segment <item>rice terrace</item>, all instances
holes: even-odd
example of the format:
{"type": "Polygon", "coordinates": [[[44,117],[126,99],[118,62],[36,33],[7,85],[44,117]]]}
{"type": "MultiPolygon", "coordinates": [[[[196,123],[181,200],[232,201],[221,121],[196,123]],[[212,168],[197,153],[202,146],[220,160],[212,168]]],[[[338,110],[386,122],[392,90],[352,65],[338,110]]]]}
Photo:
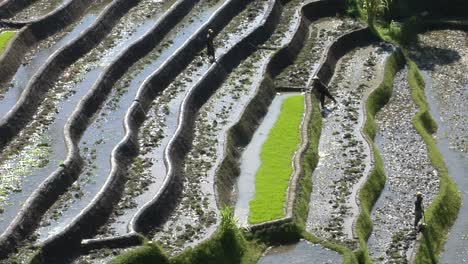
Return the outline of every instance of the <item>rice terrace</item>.
{"type": "Polygon", "coordinates": [[[61,264],[111,263],[116,264],[224,264],[330,264],[416,263],[468,264],[468,0],[0,0],[0,264],[61,264]]]}

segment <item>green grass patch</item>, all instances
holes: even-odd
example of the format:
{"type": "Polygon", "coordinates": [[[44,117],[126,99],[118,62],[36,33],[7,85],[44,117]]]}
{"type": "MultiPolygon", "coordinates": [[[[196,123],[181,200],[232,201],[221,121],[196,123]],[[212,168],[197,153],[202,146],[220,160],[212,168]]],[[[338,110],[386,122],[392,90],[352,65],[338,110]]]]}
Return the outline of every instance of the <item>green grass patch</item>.
{"type": "Polygon", "coordinates": [[[312,175],[318,163],[319,157],[318,150],[322,127],[322,117],[319,102],[315,96],[312,96],[312,109],[310,123],[308,124],[309,138],[309,146],[303,158],[302,162],[303,174],[298,187],[294,212],[294,221],[298,229],[302,231],[301,236],[311,242],[316,244],[320,244],[325,247],[341,254],[343,258],[343,264],[358,264],[357,260],[352,251],[347,247],[319,239],[312,234],[306,231],[306,225],[309,209],[310,195],[313,188],[312,175]]]}
{"type": "Polygon", "coordinates": [[[220,263],[231,264],[251,264],[256,263],[265,249],[264,245],[254,240],[246,240],[242,232],[238,229],[234,214],[234,208],[228,207],[221,211],[222,217],[221,226],[213,237],[206,241],[198,245],[194,248],[189,248],[179,255],[169,259],[163,252],[159,246],[154,243],[148,244],[120,255],[111,261],[110,264],[157,264],[161,263],[180,264],[216,264],[220,263]]]}
{"type": "Polygon", "coordinates": [[[250,203],[250,208],[249,223],[259,223],[280,218],[285,216],[285,203],[287,196],[287,190],[293,170],[292,163],[293,156],[301,141],[300,125],[303,117],[304,107],[304,96],[300,95],[287,98],[283,103],[280,115],[276,123],[263,146],[261,156],[262,163],[256,175],[256,184],[255,197],[250,203]]]}
{"type": "Polygon", "coordinates": [[[419,106],[419,111],[413,119],[413,123],[419,134],[423,137],[428,149],[430,160],[439,173],[440,183],[440,189],[437,196],[425,212],[426,228],[423,233],[417,253],[415,263],[421,264],[426,263],[438,263],[438,257],[443,248],[449,228],[451,227],[456,219],[459,210],[461,206],[461,196],[456,184],[449,176],[447,168],[443,159],[442,155],[438,149],[436,140],[431,135],[437,130],[437,126],[430,113],[424,90],[425,84],[422,76],[416,64],[407,57],[410,68],[408,78],[414,101],[419,106]]]}
{"type": "MultiPolygon", "coordinates": [[[[372,263],[367,248],[367,241],[371,233],[373,228],[371,216],[371,211],[385,185],[386,179],[383,162],[379,150],[376,145],[372,141],[372,146],[375,162],[373,170],[365,183],[359,193],[359,198],[361,206],[361,211],[356,224],[356,231],[360,242],[361,248],[355,253],[360,263],[372,263]]],[[[364,127],[364,131],[371,141],[375,139],[377,128],[375,121],[375,116],[389,101],[393,91],[393,85],[395,76],[399,70],[404,66],[404,58],[402,52],[398,51],[389,57],[386,63],[383,81],[376,90],[371,93],[366,103],[367,118],[364,127]]]]}
{"type": "Polygon", "coordinates": [[[11,39],[15,36],[16,32],[14,31],[5,31],[0,33],[0,56],[3,52],[3,51],[8,44],[11,39]]]}
{"type": "Polygon", "coordinates": [[[147,243],[145,245],[124,253],[119,256],[111,261],[110,264],[164,264],[169,263],[169,260],[162,250],[157,244],[153,243],[147,243]]]}

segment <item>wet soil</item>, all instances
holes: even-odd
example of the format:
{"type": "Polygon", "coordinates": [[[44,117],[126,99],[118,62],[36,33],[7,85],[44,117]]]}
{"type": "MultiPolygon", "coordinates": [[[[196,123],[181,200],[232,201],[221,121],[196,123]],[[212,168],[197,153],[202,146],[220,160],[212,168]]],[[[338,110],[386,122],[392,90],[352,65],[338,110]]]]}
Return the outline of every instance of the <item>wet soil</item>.
{"type": "Polygon", "coordinates": [[[314,234],[322,238],[347,245],[352,248],[357,247],[353,227],[360,211],[357,202],[357,193],[368,175],[373,165],[372,154],[368,143],[362,133],[365,117],[364,109],[367,96],[379,85],[383,77],[383,63],[388,54],[384,45],[373,44],[367,47],[356,49],[346,55],[338,62],[335,73],[330,83],[329,88],[332,94],[338,100],[338,105],[330,105],[322,111],[324,115],[322,130],[319,146],[319,162],[313,174],[313,190],[311,194],[307,227],[314,234]]]}
{"type": "MultiPolygon", "coordinates": [[[[42,181],[55,170],[64,158],[66,151],[63,139],[63,127],[68,117],[80,98],[85,94],[86,90],[90,84],[86,83],[76,86],[72,79],[75,74],[84,74],[84,70],[78,70],[72,74],[73,68],[68,68],[64,73],[59,82],[52,88],[52,92],[47,97],[30,124],[20,132],[20,134],[2,152],[0,158],[0,172],[2,176],[2,181],[0,185],[0,232],[2,232],[20,209],[22,204],[42,181]]],[[[97,79],[96,71],[90,71],[87,75],[97,79]]]]}
{"type": "MultiPolygon", "coordinates": [[[[195,136],[194,150],[189,153],[185,166],[186,176],[184,180],[184,191],[183,198],[169,218],[168,222],[155,235],[167,248],[173,255],[188,246],[192,245],[212,234],[215,229],[213,225],[217,220],[216,205],[214,198],[213,181],[215,164],[213,159],[216,155],[207,152],[222,151],[212,147],[206,150],[207,144],[220,144],[225,141],[215,138],[223,136],[225,132],[215,131],[220,134],[205,134],[199,139],[200,134],[195,136]]],[[[159,110],[152,112],[160,114],[150,114],[150,118],[145,123],[141,140],[146,141],[144,136],[149,130],[148,125],[156,123],[163,127],[157,132],[160,136],[157,148],[147,151],[143,146],[143,153],[151,152],[150,161],[146,164],[151,166],[151,171],[158,175],[160,186],[167,170],[162,162],[163,158],[163,151],[175,131],[181,103],[186,94],[208,69],[205,58],[198,57],[196,61],[190,64],[189,69],[179,76],[173,85],[169,86],[160,98],[157,98],[159,110]],[[155,116],[165,117],[154,123],[155,116]],[[168,93],[171,98],[164,99],[164,93],[168,93]],[[175,87],[182,91],[172,91],[175,87]]],[[[222,53],[230,48],[238,41],[249,33],[261,20],[261,14],[265,12],[267,7],[266,1],[250,3],[215,39],[215,44],[222,42],[225,47],[217,49],[216,54],[222,53]],[[250,26],[241,26],[241,30],[233,25],[246,25],[250,26]]],[[[217,114],[210,113],[206,110],[201,110],[204,117],[215,115],[218,121],[200,119],[201,128],[197,125],[197,132],[212,126],[211,121],[226,129],[227,121],[227,108],[233,104],[232,100],[241,100],[242,89],[234,93],[238,96],[228,94],[225,90],[239,88],[241,84],[247,85],[249,78],[243,77],[239,80],[231,81],[229,88],[221,89],[214,98],[220,100],[226,97],[226,102],[211,103],[212,108],[216,108],[217,114]],[[219,118],[224,118],[223,125],[221,125],[219,118]],[[228,100],[232,95],[234,99],[228,100]]],[[[152,184],[155,188],[151,188],[154,195],[159,188],[152,184]]],[[[249,61],[248,67],[252,67],[253,61],[249,61]]],[[[246,73],[247,71],[244,67],[241,72],[246,73]]],[[[137,161],[142,161],[141,154],[137,161]]],[[[260,59],[256,55],[254,59],[260,59]]],[[[240,76],[238,71],[235,75],[240,76]]]]}
{"type": "MultiPolygon", "coordinates": [[[[141,154],[136,158],[129,169],[128,180],[126,184],[123,197],[118,204],[109,221],[99,232],[98,237],[102,237],[126,234],[128,224],[138,209],[155,195],[159,189],[165,174],[165,167],[163,161],[163,151],[176,128],[180,104],[191,86],[209,69],[210,63],[201,56],[197,56],[194,61],[153,103],[154,107],[148,114],[148,118],[141,130],[140,149],[141,154]],[[155,157],[157,155],[161,158],[155,157]]],[[[144,79],[153,72],[179,47],[200,27],[223,2],[204,1],[202,5],[196,7],[174,31],[177,33],[171,33],[162,46],[158,47],[151,53],[134,66],[119,82],[129,86],[131,90],[137,91],[144,79]]],[[[113,134],[117,130],[121,133],[119,140],[123,137],[123,128],[112,128],[113,134]]],[[[105,139],[103,143],[110,141],[109,146],[115,146],[117,142],[111,139],[105,139]]],[[[86,134],[95,135],[89,129],[82,140],[86,139],[86,134]]],[[[111,123],[108,117],[106,123],[111,123]]],[[[115,124],[121,125],[121,123],[113,122],[115,124]]],[[[101,155],[102,159],[107,156],[101,155]]]]}
{"type": "MultiPolygon", "coordinates": [[[[0,116],[5,115],[15,105],[32,76],[45,64],[46,60],[50,58],[54,52],[65,46],[74,40],[83,32],[95,22],[101,11],[107,6],[103,3],[99,5],[93,5],[85,16],[75,23],[67,27],[63,30],[41,41],[32,47],[25,55],[21,64],[10,82],[0,83],[0,116]]],[[[106,3],[110,3],[112,1],[106,1],[106,3]]]]}
{"type": "Polygon", "coordinates": [[[305,87],[310,82],[311,76],[315,71],[326,47],[335,39],[344,33],[360,27],[360,24],[354,20],[344,17],[328,17],[317,20],[309,26],[309,35],[305,43],[294,64],[286,68],[275,80],[277,86],[290,86],[305,87]]]}
{"type": "MultiPolygon", "coordinates": [[[[154,23],[164,11],[168,9],[172,1],[154,3],[149,0],[144,0],[126,14],[111,32],[107,38],[94,49],[66,70],[55,84],[48,96],[31,123],[22,131],[20,135],[13,143],[9,145],[5,152],[11,158],[6,160],[6,170],[15,164],[19,164],[23,166],[14,166],[15,170],[8,170],[13,175],[29,175],[33,180],[25,179],[23,185],[17,195],[10,200],[17,202],[16,210],[21,204],[27,198],[43,179],[56,170],[64,159],[64,154],[67,153],[63,137],[63,128],[69,117],[81,98],[87,93],[97,79],[99,75],[117,56],[125,48],[153,27],[154,23]]],[[[41,224],[44,230],[50,228],[50,223],[56,220],[62,213],[63,208],[52,207],[48,212],[41,224]]],[[[65,199],[71,202],[71,197],[78,198],[84,195],[80,188],[83,183],[82,178],[72,186],[65,199]]],[[[96,155],[95,151],[86,149],[86,160],[92,159],[96,155]]],[[[40,230],[30,238],[31,242],[44,235],[40,230]]],[[[8,210],[8,217],[13,218],[17,211],[8,210]]],[[[88,178],[83,182],[89,182],[92,175],[87,174],[88,178]]],[[[119,97],[113,93],[114,100],[119,97]]],[[[10,221],[4,221],[5,227],[10,221]]]]}
{"type": "Polygon", "coordinates": [[[316,244],[313,244],[307,241],[300,241],[299,243],[292,245],[288,245],[272,248],[267,251],[264,257],[259,260],[258,264],[282,264],[286,263],[293,264],[310,264],[312,259],[314,264],[337,264],[342,263],[342,259],[341,255],[335,252],[316,244]]]}
{"type": "Polygon", "coordinates": [[[286,2],[283,7],[282,13],[279,21],[278,26],[272,35],[262,46],[273,48],[271,47],[279,48],[287,44],[291,37],[294,32],[293,32],[297,26],[300,21],[300,8],[304,1],[302,0],[291,0],[286,2]]]}
{"type": "Polygon", "coordinates": [[[376,142],[382,155],[387,179],[385,187],[374,208],[371,216],[375,227],[368,243],[370,255],[376,263],[408,263],[415,246],[416,233],[413,226],[414,220],[414,207],[415,195],[417,191],[423,192],[424,202],[424,208],[428,207],[439,191],[439,182],[438,173],[433,167],[429,159],[426,145],[412,124],[412,119],[419,110],[413,101],[407,79],[407,68],[398,73],[394,82],[393,94],[389,102],[376,116],[376,121],[378,125],[378,131],[376,142]]]}
{"type": "Polygon", "coordinates": [[[224,157],[225,146],[228,129],[233,126],[242,114],[245,107],[255,94],[261,80],[261,72],[251,70],[254,69],[261,69],[265,66],[268,59],[266,55],[272,51],[260,51],[245,60],[239,67],[234,70],[207,103],[202,107],[196,120],[193,144],[192,150],[188,154],[184,162],[184,192],[182,200],[161,232],[162,236],[172,235],[171,239],[163,239],[164,246],[173,251],[188,240],[194,240],[191,245],[211,235],[216,229],[215,223],[219,222],[218,209],[216,205],[214,183],[217,169],[224,157]],[[171,229],[175,226],[175,230],[171,229]]]}
{"type": "MultiPolygon", "coordinates": [[[[80,151],[85,161],[85,167],[78,180],[72,186],[49,211],[49,215],[43,223],[48,226],[39,231],[43,237],[47,232],[52,234],[63,228],[69,222],[86,206],[102,187],[111,170],[110,158],[112,151],[124,135],[123,119],[129,107],[132,103],[140,86],[146,77],[154,71],[153,64],[148,64],[152,67],[147,68],[137,63],[117,82],[99,114],[84,134],[80,143],[80,151]]],[[[111,59],[122,50],[141,35],[152,28],[159,15],[170,6],[171,1],[165,3],[149,1],[143,1],[122,19],[122,23],[118,25],[126,26],[133,25],[128,21],[137,21],[136,16],[144,19],[140,25],[146,29],[128,36],[127,43],[118,43],[111,49],[107,49],[104,55],[100,57],[98,62],[105,65],[111,63],[111,59]],[[151,13],[142,13],[151,10],[151,13]]],[[[111,31],[110,36],[118,35],[121,31],[111,31]]],[[[94,65],[83,64],[88,68],[94,65]]],[[[147,63],[144,57],[142,62],[147,63]]]]}
{"type": "Polygon", "coordinates": [[[457,219],[449,234],[444,251],[441,256],[441,263],[468,263],[468,178],[465,173],[468,169],[468,134],[467,130],[468,118],[468,75],[468,32],[453,30],[438,30],[419,35],[419,47],[415,47],[411,50],[411,54],[423,72],[426,83],[426,94],[431,111],[439,127],[436,136],[439,148],[447,165],[449,174],[456,182],[461,193],[463,202],[457,219]]]}
{"type": "Polygon", "coordinates": [[[248,226],[248,220],[250,209],[250,201],[255,197],[255,180],[257,172],[261,165],[261,156],[262,147],[268,137],[269,133],[277,121],[281,112],[281,107],[284,101],[289,97],[298,94],[292,93],[286,93],[280,94],[278,93],[271,103],[265,116],[256,130],[249,144],[245,148],[240,159],[240,175],[238,180],[235,197],[236,195],[235,215],[238,217],[240,226],[248,226]]]}
{"type": "Polygon", "coordinates": [[[71,1],[72,0],[37,0],[32,2],[31,4],[8,19],[14,21],[29,21],[38,19],[43,17],[47,15],[55,10],[61,6],[71,1]]]}

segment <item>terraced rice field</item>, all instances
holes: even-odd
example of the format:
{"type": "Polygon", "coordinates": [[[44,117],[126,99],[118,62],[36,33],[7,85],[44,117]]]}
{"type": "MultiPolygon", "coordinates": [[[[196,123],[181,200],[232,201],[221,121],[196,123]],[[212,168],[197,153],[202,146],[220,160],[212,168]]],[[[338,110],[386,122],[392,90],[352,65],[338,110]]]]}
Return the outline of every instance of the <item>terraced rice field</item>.
{"type": "MultiPolygon", "coordinates": [[[[345,15],[345,6],[341,1],[261,0],[118,0],[84,1],[72,0],[0,2],[0,153],[0,263],[26,263],[42,254],[44,263],[107,263],[117,255],[134,249],[146,240],[157,242],[171,258],[212,239],[221,225],[221,209],[233,205],[239,225],[252,235],[268,233],[303,221],[307,238],[315,242],[300,241],[295,244],[268,249],[258,263],[305,263],[314,258],[320,263],[340,263],[345,259],[339,253],[369,249],[364,254],[375,263],[413,263],[423,238],[413,227],[415,191],[424,192],[424,208],[431,208],[445,181],[439,165],[433,163],[433,152],[414,120],[421,108],[415,92],[410,69],[396,46],[379,41],[363,23],[345,15]],[[313,76],[319,76],[337,101],[320,108],[313,76]],[[376,114],[367,112],[385,83],[391,91],[376,114]],[[386,174],[386,180],[374,190],[376,201],[367,202],[368,187],[374,180],[376,170],[386,174]],[[209,60],[206,49],[208,28],[214,33],[215,61],[209,60]],[[373,228],[367,238],[361,233],[362,217],[365,210],[373,228]],[[388,62],[395,56],[402,57],[394,78],[388,72],[388,62]],[[317,164],[307,164],[310,151],[315,152],[317,164]],[[321,137],[311,138],[311,129],[318,125],[321,137]],[[368,131],[368,122],[375,122],[375,136],[368,131]],[[319,110],[322,116],[312,115],[319,110]]],[[[423,33],[421,41],[428,49],[409,48],[407,59],[413,59],[422,71],[431,112],[442,130],[430,137],[437,140],[448,167],[461,189],[466,185],[457,162],[466,149],[466,92],[468,84],[463,72],[467,70],[466,31],[442,30],[423,33]],[[449,82],[447,93],[439,93],[443,82],[449,82]],[[459,106],[461,110],[450,109],[450,101],[459,106]]],[[[448,243],[452,246],[442,258],[450,263],[463,263],[468,257],[463,241],[467,237],[450,234],[448,243]]],[[[459,233],[466,225],[466,221],[458,220],[453,229],[459,233]]],[[[465,205],[459,215],[467,215],[465,205]]],[[[466,189],[460,197],[466,200],[466,189]]]]}

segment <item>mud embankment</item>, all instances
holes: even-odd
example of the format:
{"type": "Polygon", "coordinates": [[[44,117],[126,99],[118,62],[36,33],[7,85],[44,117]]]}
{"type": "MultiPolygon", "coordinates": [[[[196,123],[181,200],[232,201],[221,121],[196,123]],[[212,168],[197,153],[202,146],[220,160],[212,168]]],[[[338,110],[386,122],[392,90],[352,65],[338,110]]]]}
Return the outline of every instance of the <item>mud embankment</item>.
{"type": "Polygon", "coordinates": [[[468,227],[468,181],[466,175],[468,168],[468,133],[467,129],[468,119],[468,106],[467,102],[468,94],[468,78],[466,74],[468,70],[468,37],[466,29],[462,30],[455,30],[456,26],[448,25],[439,29],[419,35],[419,45],[410,50],[411,55],[423,72],[426,85],[426,95],[430,107],[431,113],[438,125],[438,130],[435,136],[437,140],[437,145],[443,156],[448,169],[448,174],[455,180],[461,193],[463,202],[456,221],[450,232],[443,252],[440,259],[441,263],[463,263],[468,262],[468,239],[466,231],[468,227]],[[449,30],[444,28],[454,28],[449,30]]]}
{"type": "Polygon", "coordinates": [[[356,248],[354,229],[354,224],[360,212],[359,206],[356,200],[358,191],[369,174],[373,166],[373,154],[368,143],[362,133],[366,115],[364,110],[366,98],[381,83],[383,76],[383,63],[388,53],[385,51],[385,47],[375,44],[353,50],[338,61],[336,70],[329,84],[330,91],[338,102],[337,106],[329,102],[323,112],[324,117],[319,147],[320,158],[317,167],[314,172],[312,180],[314,188],[311,195],[309,207],[309,214],[307,226],[310,231],[321,238],[348,245],[352,248],[356,248]]]}
{"type": "Polygon", "coordinates": [[[408,71],[407,68],[398,73],[395,79],[392,97],[389,102],[376,116],[376,121],[378,125],[378,132],[375,140],[381,152],[387,177],[386,185],[373,209],[372,216],[374,228],[368,243],[370,255],[377,262],[398,261],[402,262],[409,261],[415,245],[416,233],[413,225],[414,219],[414,204],[416,191],[422,191],[424,198],[424,207],[427,208],[439,191],[439,182],[438,173],[433,167],[428,157],[427,148],[422,138],[413,126],[412,119],[419,110],[413,101],[407,78],[408,71]]]}

